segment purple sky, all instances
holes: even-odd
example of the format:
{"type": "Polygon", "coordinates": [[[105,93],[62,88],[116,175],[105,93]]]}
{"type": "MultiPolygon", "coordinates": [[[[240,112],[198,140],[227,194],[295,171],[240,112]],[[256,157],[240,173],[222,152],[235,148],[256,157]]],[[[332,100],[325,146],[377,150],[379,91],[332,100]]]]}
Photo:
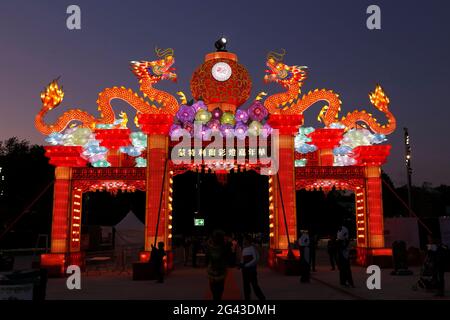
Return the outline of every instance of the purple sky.
{"type": "MultiPolygon", "coordinates": [[[[66,94],[62,105],[47,117],[50,122],[71,106],[86,109],[97,116],[95,101],[98,93],[106,87],[120,85],[138,90],[137,81],[129,70],[128,61],[133,60],[153,60],[155,47],[173,47],[175,51],[178,83],[164,84],[159,87],[174,93],[179,90],[189,93],[189,82],[192,72],[203,60],[204,54],[214,50],[213,42],[223,33],[229,40],[228,49],[238,54],[240,62],[248,68],[253,80],[252,98],[261,90],[272,92],[282,91],[275,85],[266,86],[263,82],[265,56],[269,50],[287,49],[286,64],[309,65],[309,76],[304,85],[304,89],[329,88],[339,93],[343,102],[342,115],[356,108],[366,108],[384,122],[384,117],[371,107],[367,95],[377,83],[381,83],[391,99],[391,110],[396,116],[399,128],[388,138],[393,147],[386,169],[396,184],[404,184],[406,179],[403,156],[403,126],[409,127],[412,145],[413,182],[420,185],[424,181],[450,184],[449,111],[450,77],[450,1],[440,1],[210,1],[193,0],[175,1],[11,1],[2,0],[0,4],[0,90],[1,95],[0,139],[16,136],[41,144],[45,138],[34,129],[34,116],[41,107],[39,93],[49,81],[60,75],[66,94]],[[82,31],[71,31],[66,28],[66,7],[71,4],[80,5],[82,12],[82,31]],[[371,31],[366,28],[366,7],[371,4],[380,5],[382,15],[382,30],[371,31]]],[[[320,108],[317,104],[305,113],[307,124],[321,126],[315,120],[320,108]]],[[[125,110],[131,116],[132,108],[116,101],[115,111],[125,110]]]]}

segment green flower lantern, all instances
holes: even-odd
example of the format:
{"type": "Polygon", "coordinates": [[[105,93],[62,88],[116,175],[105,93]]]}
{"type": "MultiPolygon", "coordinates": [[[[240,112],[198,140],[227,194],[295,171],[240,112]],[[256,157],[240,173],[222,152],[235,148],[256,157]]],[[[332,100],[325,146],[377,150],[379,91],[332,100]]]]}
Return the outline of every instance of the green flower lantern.
{"type": "Polygon", "coordinates": [[[224,112],[222,115],[220,120],[221,124],[226,124],[234,126],[234,125],[236,121],[233,113],[229,112],[224,112]]]}

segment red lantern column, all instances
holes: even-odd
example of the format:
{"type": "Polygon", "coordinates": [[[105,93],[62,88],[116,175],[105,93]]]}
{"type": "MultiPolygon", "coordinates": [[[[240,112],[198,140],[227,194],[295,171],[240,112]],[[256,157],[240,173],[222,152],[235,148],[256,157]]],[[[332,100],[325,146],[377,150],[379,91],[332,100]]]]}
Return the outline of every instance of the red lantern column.
{"type": "Polygon", "coordinates": [[[76,187],[72,189],[71,198],[71,207],[69,240],[70,246],[69,245],[70,253],[67,259],[67,265],[77,265],[84,270],[85,266],[84,252],[81,251],[81,226],[82,204],[82,199],[83,193],[81,188],[76,187]]]}
{"type": "Polygon", "coordinates": [[[295,171],[294,160],[295,160],[294,143],[294,137],[303,121],[302,115],[270,115],[269,124],[274,128],[279,130],[279,160],[278,177],[276,174],[271,177],[271,182],[268,188],[272,188],[269,197],[270,212],[273,206],[273,221],[271,231],[271,236],[275,238],[271,242],[272,249],[288,249],[287,231],[289,233],[289,240],[292,242],[296,241],[297,237],[296,204],[295,171]],[[285,223],[283,211],[283,204],[286,217],[287,229],[285,223]]]}
{"type": "Polygon", "coordinates": [[[383,213],[382,199],[381,178],[380,179],[381,171],[380,166],[369,166],[365,168],[366,184],[366,195],[368,224],[369,242],[369,248],[384,248],[384,236],[383,213]]]}
{"type": "Polygon", "coordinates": [[[392,253],[391,249],[385,248],[384,235],[384,222],[383,211],[381,177],[381,165],[385,163],[386,159],[389,154],[391,145],[379,145],[377,146],[362,146],[358,147],[353,150],[355,160],[357,161],[357,164],[365,167],[365,204],[366,202],[365,214],[367,229],[367,248],[358,247],[358,262],[364,265],[375,264],[384,264],[383,258],[389,260],[392,253]]]}
{"type": "Polygon", "coordinates": [[[163,240],[166,250],[170,250],[169,236],[171,227],[171,223],[169,219],[169,203],[171,199],[169,194],[170,174],[168,168],[165,164],[168,159],[168,133],[173,120],[172,116],[163,114],[139,114],[138,119],[142,131],[148,135],[147,148],[147,173],[146,196],[145,247],[145,252],[141,254],[141,261],[148,259],[150,250],[156,236],[158,242],[163,240]],[[157,235],[156,232],[156,227],[158,223],[158,213],[161,209],[157,235]],[[161,200],[161,193],[162,195],[162,203],[161,200]],[[166,173],[164,171],[166,166],[166,173]]]}
{"type": "Polygon", "coordinates": [[[54,196],[53,201],[53,211],[51,237],[51,253],[41,255],[41,266],[49,270],[50,275],[60,276],[64,274],[64,270],[66,262],[66,255],[69,251],[69,232],[70,230],[69,221],[71,205],[71,168],[67,167],[56,167],[55,170],[54,196]]]}

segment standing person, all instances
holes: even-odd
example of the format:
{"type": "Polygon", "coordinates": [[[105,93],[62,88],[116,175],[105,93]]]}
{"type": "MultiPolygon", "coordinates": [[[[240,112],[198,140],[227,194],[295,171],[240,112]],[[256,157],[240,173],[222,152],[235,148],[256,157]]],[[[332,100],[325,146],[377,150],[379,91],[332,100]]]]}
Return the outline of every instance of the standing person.
{"type": "Polygon", "coordinates": [[[252,243],[251,237],[244,237],[241,261],[240,267],[241,266],[243,280],[244,294],[245,300],[250,300],[251,292],[251,286],[255,294],[259,300],[265,300],[265,297],[258,283],[257,278],[257,264],[259,259],[259,255],[256,248],[252,243]]]}
{"type": "Polygon", "coordinates": [[[235,237],[233,235],[231,243],[232,245],[232,255],[230,263],[231,261],[231,265],[233,268],[236,264],[236,260],[238,248],[238,243],[235,237]]]}
{"type": "Polygon", "coordinates": [[[337,237],[337,259],[340,277],[340,285],[348,287],[354,287],[351,269],[350,258],[350,244],[349,240],[348,229],[343,225],[339,231],[338,230],[337,237]]]}
{"type": "Polygon", "coordinates": [[[316,260],[316,255],[317,241],[317,236],[314,232],[310,237],[310,264],[311,270],[312,272],[316,272],[315,264],[316,260]]]}
{"type": "Polygon", "coordinates": [[[308,231],[302,231],[302,233],[298,241],[299,248],[300,252],[300,273],[301,277],[300,280],[303,284],[304,283],[310,282],[310,249],[309,251],[310,241],[308,231]]]}
{"type": "Polygon", "coordinates": [[[209,284],[211,292],[212,292],[213,300],[217,301],[222,299],[224,288],[225,279],[227,271],[227,258],[225,246],[224,233],[220,231],[215,231],[210,242],[209,243],[206,255],[207,265],[207,271],[209,280],[209,284]]]}
{"type": "Polygon", "coordinates": [[[331,236],[327,244],[327,250],[329,258],[330,263],[333,271],[335,270],[336,259],[337,251],[336,242],[336,238],[335,236],[331,236]]]}
{"type": "Polygon", "coordinates": [[[227,262],[228,266],[232,267],[233,266],[232,259],[233,251],[231,238],[228,236],[226,236],[225,239],[225,245],[227,258],[227,262]]]}
{"type": "Polygon", "coordinates": [[[430,243],[428,246],[428,251],[432,261],[432,281],[436,288],[436,292],[435,296],[439,297],[443,297],[445,294],[445,277],[446,250],[442,244],[438,239],[431,239],[430,243]]]}
{"type": "Polygon", "coordinates": [[[187,266],[189,258],[189,256],[191,249],[191,241],[190,237],[186,237],[184,243],[183,242],[184,252],[184,266],[187,266]]]}
{"type": "Polygon", "coordinates": [[[199,250],[199,245],[200,247],[199,241],[197,237],[194,237],[192,241],[192,267],[196,268],[197,266],[197,254],[199,250]]]}
{"type": "Polygon", "coordinates": [[[158,247],[156,248],[152,243],[152,250],[151,257],[150,261],[153,265],[154,270],[157,280],[158,283],[163,283],[164,281],[164,265],[163,260],[166,255],[164,248],[164,242],[158,242],[158,247]]]}

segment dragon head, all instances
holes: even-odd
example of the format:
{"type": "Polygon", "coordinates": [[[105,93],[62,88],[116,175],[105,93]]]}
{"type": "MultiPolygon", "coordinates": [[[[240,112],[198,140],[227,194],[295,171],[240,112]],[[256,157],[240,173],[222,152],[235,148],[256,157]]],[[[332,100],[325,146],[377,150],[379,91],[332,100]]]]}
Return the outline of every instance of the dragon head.
{"type": "Polygon", "coordinates": [[[161,80],[171,80],[176,82],[178,76],[174,73],[175,69],[171,66],[175,63],[174,53],[173,49],[169,48],[164,50],[156,48],[155,51],[158,58],[160,58],[159,60],[151,61],[131,61],[132,72],[136,75],[139,80],[150,80],[154,82],[157,82],[161,80]]]}
{"type": "Polygon", "coordinates": [[[377,85],[374,91],[370,93],[369,94],[369,98],[371,102],[376,108],[382,112],[384,112],[388,111],[389,99],[380,85],[377,85]]]}
{"type": "Polygon", "coordinates": [[[307,75],[306,71],[307,67],[305,66],[288,66],[282,62],[283,58],[286,53],[284,49],[282,53],[270,52],[267,56],[267,60],[266,64],[268,68],[264,77],[264,82],[275,82],[285,87],[287,87],[295,83],[300,83],[306,79],[307,75]]]}
{"type": "Polygon", "coordinates": [[[40,94],[41,100],[45,109],[50,110],[59,105],[63,100],[64,96],[64,92],[61,85],[60,87],[58,84],[58,79],[54,79],[40,94]]]}

